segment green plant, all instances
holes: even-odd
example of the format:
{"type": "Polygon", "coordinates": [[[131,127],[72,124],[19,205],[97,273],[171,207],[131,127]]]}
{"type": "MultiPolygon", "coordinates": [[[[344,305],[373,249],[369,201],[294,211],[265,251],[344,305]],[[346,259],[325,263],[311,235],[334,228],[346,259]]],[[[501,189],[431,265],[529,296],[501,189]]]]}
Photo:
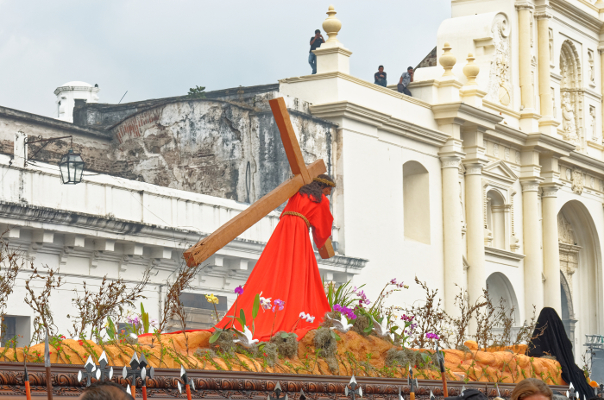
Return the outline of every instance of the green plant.
{"type": "MultiPolygon", "coordinates": [[[[326,295],[330,306],[333,310],[334,305],[338,304],[343,307],[348,307],[357,302],[359,298],[355,292],[355,290],[350,286],[351,282],[347,280],[347,282],[337,287],[335,282],[324,283],[324,287],[326,288],[326,295]]],[[[362,284],[358,289],[360,289],[366,285],[362,284]]]]}
{"type": "Polygon", "coordinates": [[[145,312],[144,307],[142,301],[140,305],[141,309],[141,319],[143,331],[144,334],[149,333],[150,323],[150,321],[149,314],[145,312]]]}
{"type": "Polygon", "coordinates": [[[191,98],[205,98],[206,96],[205,91],[205,87],[197,86],[197,84],[194,88],[190,88],[188,93],[187,96],[191,98]]]}
{"type": "MultiPolygon", "coordinates": [[[[239,317],[229,316],[226,317],[237,321],[242,326],[241,331],[235,328],[233,323],[229,328],[222,329],[215,326],[215,333],[210,337],[209,342],[211,344],[215,343],[221,336],[224,332],[231,331],[242,334],[244,333],[246,327],[250,328],[247,324],[247,320],[244,309],[240,309],[239,317]]],[[[251,332],[253,333],[255,329],[255,320],[258,314],[260,307],[260,294],[256,294],[253,305],[252,311],[251,328],[251,332]]]]}

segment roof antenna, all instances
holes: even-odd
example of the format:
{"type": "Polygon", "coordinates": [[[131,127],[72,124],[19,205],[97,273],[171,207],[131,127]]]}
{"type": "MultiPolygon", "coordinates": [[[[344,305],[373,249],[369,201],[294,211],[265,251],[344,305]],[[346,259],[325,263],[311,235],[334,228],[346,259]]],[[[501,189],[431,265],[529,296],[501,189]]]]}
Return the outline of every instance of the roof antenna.
{"type": "Polygon", "coordinates": [[[119,105],[123,99],[128,92],[129,91],[126,91],[118,103],[119,105]]]}

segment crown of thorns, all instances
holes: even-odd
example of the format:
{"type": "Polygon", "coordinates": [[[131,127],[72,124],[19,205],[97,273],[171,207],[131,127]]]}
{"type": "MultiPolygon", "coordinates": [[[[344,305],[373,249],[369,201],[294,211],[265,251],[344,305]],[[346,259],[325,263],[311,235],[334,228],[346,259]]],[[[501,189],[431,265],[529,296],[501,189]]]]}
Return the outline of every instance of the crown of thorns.
{"type": "Polygon", "coordinates": [[[321,183],[327,185],[331,187],[335,187],[336,186],[334,182],[331,181],[326,179],[320,178],[316,177],[318,178],[314,178],[313,181],[321,183]]]}

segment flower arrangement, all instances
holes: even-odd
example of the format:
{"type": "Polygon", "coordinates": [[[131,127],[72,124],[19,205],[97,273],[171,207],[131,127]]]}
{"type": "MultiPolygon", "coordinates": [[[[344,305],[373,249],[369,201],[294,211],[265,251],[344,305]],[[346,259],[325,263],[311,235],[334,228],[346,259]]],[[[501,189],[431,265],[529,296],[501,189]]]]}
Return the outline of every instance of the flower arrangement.
{"type": "Polygon", "coordinates": [[[332,307],[333,311],[339,312],[344,315],[347,319],[350,324],[353,320],[357,319],[357,315],[355,314],[353,309],[337,304],[336,304],[332,307]]]}

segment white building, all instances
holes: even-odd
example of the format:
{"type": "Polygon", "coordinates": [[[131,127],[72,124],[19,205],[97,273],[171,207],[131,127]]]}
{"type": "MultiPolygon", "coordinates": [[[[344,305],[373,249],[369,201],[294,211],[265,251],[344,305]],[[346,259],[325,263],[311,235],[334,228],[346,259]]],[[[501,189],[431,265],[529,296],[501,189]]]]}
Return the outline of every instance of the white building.
{"type": "MultiPolygon", "coordinates": [[[[330,37],[317,53],[318,74],[287,78],[254,94],[255,100],[286,96],[307,162],[324,157],[339,186],[332,201],[339,256],[319,263],[326,280],[364,282],[370,295],[376,295],[385,282],[395,277],[411,283],[415,275],[442,293],[446,309],[453,313],[457,285],[468,289],[471,301],[478,298],[487,284],[494,297],[502,297],[515,307],[517,324],[531,316],[533,307],[553,306],[561,315],[576,346],[581,346],[583,335],[604,333],[602,286],[604,171],[603,116],[604,54],[604,1],[563,0],[452,0],[452,18],[443,22],[438,32],[439,66],[417,69],[411,97],[349,75],[352,52],[335,37],[342,26],[331,9],[323,28],[330,37]]],[[[1,159],[0,222],[10,227],[11,241],[25,248],[38,262],[59,265],[73,285],[108,274],[135,281],[144,268],[151,267],[155,276],[146,302],[161,304],[161,294],[179,262],[181,251],[246,206],[229,198],[255,200],[285,177],[270,135],[270,114],[259,104],[250,109],[245,87],[197,100],[182,98],[155,100],[119,106],[93,104],[77,110],[76,124],[49,121],[12,110],[0,109],[0,140],[12,142],[18,130],[28,135],[60,136],[66,132],[93,157],[98,153],[97,170],[131,178],[127,179],[103,174],[86,176],[86,182],[74,187],[60,186],[56,168],[40,162],[20,168],[10,161],[18,155],[4,154],[1,159]],[[211,183],[201,180],[215,171],[211,183]]],[[[232,298],[232,288],[244,282],[276,222],[276,212],[220,252],[196,280],[193,293],[211,292],[232,298]]],[[[31,315],[21,302],[21,287],[10,300],[16,315],[25,318],[31,315]]],[[[422,294],[414,287],[391,300],[410,304],[422,294]]],[[[61,326],[67,327],[68,289],[56,315],[61,326]]],[[[344,20],[343,41],[349,27],[344,20]]]]}
{"type": "Polygon", "coordinates": [[[97,84],[93,86],[85,82],[79,81],[70,81],[57,88],[54,93],[57,97],[56,103],[57,107],[57,119],[73,123],[73,110],[76,104],[76,100],[81,100],[90,103],[97,103],[99,98],[98,96],[99,88],[97,84]]]}

